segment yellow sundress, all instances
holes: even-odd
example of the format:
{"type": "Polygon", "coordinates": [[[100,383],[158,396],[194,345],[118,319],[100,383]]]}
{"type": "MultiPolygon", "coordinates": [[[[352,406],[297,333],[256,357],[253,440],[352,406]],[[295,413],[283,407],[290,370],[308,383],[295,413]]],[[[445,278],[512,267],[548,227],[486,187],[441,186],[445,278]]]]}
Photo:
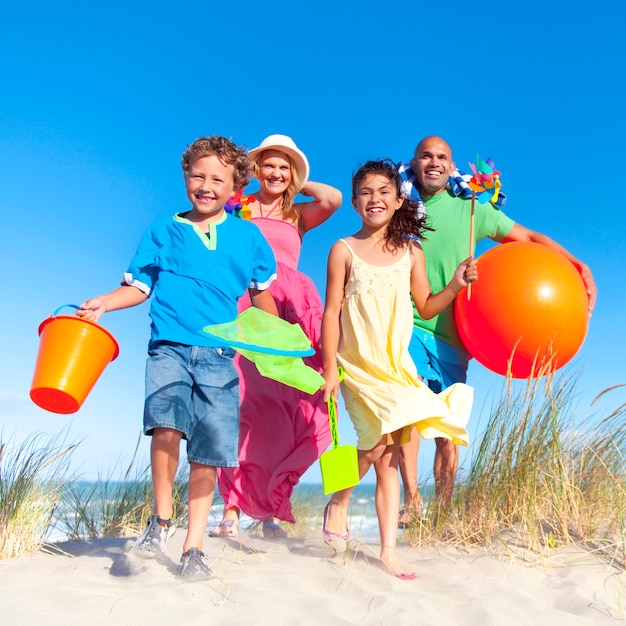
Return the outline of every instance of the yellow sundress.
{"type": "Polygon", "coordinates": [[[410,279],[411,257],[408,249],[395,264],[387,266],[370,265],[358,257],[347,242],[342,239],[353,257],[341,311],[341,335],[338,352],[338,364],[344,369],[345,377],[341,389],[345,404],[358,436],[357,448],[364,450],[372,449],[384,436],[403,428],[403,441],[407,441],[411,430],[415,425],[423,438],[444,437],[456,444],[468,445],[468,436],[465,427],[469,419],[473,398],[473,387],[458,382],[437,395],[420,380],[408,350],[413,328],[413,312],[410,297],[410,279]]]}

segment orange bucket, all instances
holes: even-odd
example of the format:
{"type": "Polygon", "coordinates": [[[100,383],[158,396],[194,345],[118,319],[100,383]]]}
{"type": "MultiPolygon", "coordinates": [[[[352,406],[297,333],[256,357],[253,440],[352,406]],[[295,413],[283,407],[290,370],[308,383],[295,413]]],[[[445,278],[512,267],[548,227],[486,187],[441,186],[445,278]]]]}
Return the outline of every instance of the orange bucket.
{"type": "Polygon", "coordinates": [[[40,344],[30,394],[31,400],[40,407],[51,412],[66,414],[77,412],[80,407],[109,362],[114,360],[119,354],[119,345],[112,335],[98,324],[72,315],[56,315],[64,307],[81,308],[75,305],[63,305],[39,325],[40,344]]]}

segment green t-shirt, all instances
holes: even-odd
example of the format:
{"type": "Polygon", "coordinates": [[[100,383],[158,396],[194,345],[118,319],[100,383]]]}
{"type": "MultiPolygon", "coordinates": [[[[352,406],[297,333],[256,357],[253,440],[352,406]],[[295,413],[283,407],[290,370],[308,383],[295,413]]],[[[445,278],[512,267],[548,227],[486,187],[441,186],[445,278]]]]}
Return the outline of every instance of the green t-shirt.
{"type": "MultiPolygon", "coordinates": [[[[446,191],[430,197],[425,203],[427,211],[427,224],[434,231],[425,231],[422,245],[425,256],[427,273],[432,292],[437,293],[448,284],[459,264],[469,256],[469,241],[471,206],[471,200],[458,197],[446,191]]],[[[475,219],[474,230],[475,242],[487,238],[499,240],[505,237],[512,229],[515,222],[490,203],[482,204],[475,200],[475,219]]],[[[439,338],[453,345],[462,346],[453,317],[453,304],[439,315],[429,320],[422,320],[414,306],[414,326],[432,332],[439,338]]]]}

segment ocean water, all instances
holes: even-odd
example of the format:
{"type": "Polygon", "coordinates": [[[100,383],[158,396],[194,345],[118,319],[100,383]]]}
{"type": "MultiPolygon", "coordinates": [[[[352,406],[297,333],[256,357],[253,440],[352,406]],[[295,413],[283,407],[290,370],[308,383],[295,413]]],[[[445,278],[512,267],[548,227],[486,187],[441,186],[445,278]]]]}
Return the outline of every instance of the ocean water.
{"type": "MultiPolygon", "coordinates": [[[[378,526],[374,501],[374,494],[375,486],[371,484],[361,484],[356,487],[351,498],[350,517],[349,521],[351,536],[357,537],[364,541],[376,541],[378,537],[378,526]]],[[[298,521],[317,528],[321,528],[324,507],[331,496],[324,495],[322,484],[304,483],[295,486],[292,498],[294,513],[298,521]]],[[[69,504],[61,502],[57,510],[57,514],[53,520],[47,538],[51,543],[66,540],[63,524],[59,520],[61,513],[72,515],[69,504]]],[[[223,512],[223,502],[216,488],[215,495],[207,527],[217,526],[221,520],[223,512]]],[[[72,486],[85,494],[90,493],[97,484],[87,481],[79,481],[72,486]]],[[[258,522],[242,513],[240,520],[240,531],[244,531],[258,522]]],[[[119,484],[113,481],[106,486],[112,500],[115,497],[119,484]]],[[[101,506],[101,497],[94,498],[95,506],[101,506]]]]}
{"type": "MultiPolygon", "coordinates": [[[[379,537],[378,524],[375,507],[375,484],[361,484],[356,486],[351,498],[349,520],[350,536],[368,542],[377,541],[379,537]]],[[[322,484],[308,483],[301,483],[295,486],[291,499],[297,523],[300,521],[321,529],[324,508],[331,496],[324,495],[322,484]]],[[[209,521],[209,526],[216,526],[222,520],[223,504],[221,498],[216,494],[209,521]]],[[[257,523],[257,522],[242,513],[239,524],[240,532],[257,523]]]]}
{"type": "MultiPolygon", "coordinates": [[[[349,520],[350,536],[365,542],[378,542],[379,534],[375,505],[375,484],[366,483],[357,485],[354,490],[350,501],[349,520]]],[[[331,496],[324,495],[322,483],[302,483],[295,486],[292,498],[292,502],[296,519],[309,527],[321,528],[324,508],[331,496]]],[[[223,510],[223,502],[217,489],[208,522],[208,528],[218,525],[222,518],[223,510]]],[[[53,542],[63,541],[66,537],[62,524],[53,519],[52,525],[47,540],[53,542]]],[[[250,527],[259,523],[255,520],[243,514],[240,519],[240,531],[244,531],[250,527]]],[[[97,483],[81,482],[74,485],[87,494],[97,483]]],[[[119,486],[118,482],[112,482],[108,484],[112,500],[119,486]]],[[[67,513],[68,505],[61,502],[57,514],[65,508],[67,513]]],[[[96,498],[95,503],[99,502],[101,498],[96,498]]],[[[428,494],[422,493],[426,499],[428,494]]]]}

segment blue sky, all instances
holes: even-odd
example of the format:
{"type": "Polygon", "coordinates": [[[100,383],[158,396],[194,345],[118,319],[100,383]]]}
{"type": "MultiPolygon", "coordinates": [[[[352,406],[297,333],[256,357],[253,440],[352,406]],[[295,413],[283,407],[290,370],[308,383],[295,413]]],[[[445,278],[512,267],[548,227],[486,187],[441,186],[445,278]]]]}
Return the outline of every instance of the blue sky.
{"type": "MultiPolygon", "coordinates": [[[[351,175],[364,160],[382,157],[409,159],[420,137],[437,133],[448,140],[462,169],[478,154],[495,159],[508,200],[506,212],[523,225],[551,236],[592,267],[600,293],[587,338],[572,366],[583,368],[579,398],[583,413],[595,395],[607,387],[626,383],[623,250],[620,239],[625,231],[622,158],[625,135],[621,85],[626,58],[621,32],[626,10],[620,3],[553,2],[462,3],[455,0],[442,4],[321,1],[307,5],[251,2],[182,4],[114,1],[100,5],[72,2],[13,4],[0,12],[0,206],[3,222],[0,232],[3,304],[0,311],[0,417],[3,438],[19,441],[30,433],[67,431],[68,440],[81,442],[73,456],[74,471],[89,478],[129,461],[141,428],[144,365],[149,326],[148,305],[106,315],[101,321],[120,341],[120,357],[109,366],[80,411],[71,417],[49,413],[33,405],[28,396],[38,345],[37,326],[56,308],[115,288],[144,230],[155,219],[187,208],[179,160],[187,144],[203,134],[221,134],[252,148],[272,132],[290,134],[309,157],[313,178],[342,189],[345,203],[332,219],[305,237],[300,267],[324,290],[326,254],[334,241],[357,230],[358,221],[349,203],[351,175]]],[[[477,389],[470,434],[475,439],[487,409],[502,387],[502,379],[473,363],[469,380],[477,389]]],[[[422,445],[422,475],[431,473],[433,443],[422,445]]],[[[355,442],[351,424],[344,413],[340,429],[342,444],[355,442]]],[[[625,400],[618,389],[607,398],[613,408],[625,400]]],[[[307,480],[320,480],[316,465],[306,475],[307,480]]]]}

